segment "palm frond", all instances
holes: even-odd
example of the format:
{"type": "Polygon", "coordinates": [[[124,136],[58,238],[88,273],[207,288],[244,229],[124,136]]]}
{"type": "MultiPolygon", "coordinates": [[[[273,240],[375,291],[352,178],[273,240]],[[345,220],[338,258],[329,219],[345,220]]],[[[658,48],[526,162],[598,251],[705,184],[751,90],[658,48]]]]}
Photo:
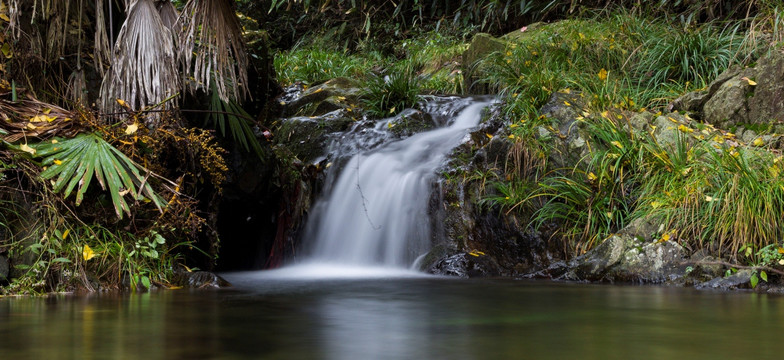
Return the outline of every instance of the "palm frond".
{"type": "Polygon", "coordinates": [[[157,7],[163,23],[174,35],[178,32],[175,29],[179,15],[174,5],[168,0],[159,0],[157,7]]]}
{"type": "Polygon", "coordinates": [[[207,118],[205,126],[210,124],[220,131],[222,136],[227,137],[226,130],[227,125],[231,134],[231,138],[246,151],[250,152],[252,150],[261,160],[263,157],[261,146],[251,126],[250,115],[235,102],[231,100],[227,103],[222,100],[213,86],[213,90],[209,109],[210,113],[207,118]]]}
{"type": "Polygon", "coordinates": [[[41,139],[46,139],[56,136],[73,136],[81,129],[79,118],[85,114],[67,110],[52,104],[45,103],[29,97],[18,101],[0,99],[0,128],[6,131],[7,135],[2,137],[2,140],[11,143],[24,139],[36,138],[41,139]]]}
{"type": "MultiPolygon", "coordinates": [[[[117,113],[121,109],[116,100],[121,98],[132,110],[140,110],[152,105],[162,105],[164,109],[172,107],[166,100],[179,91],[180,81],[176,66],[173,41],[170,31],[164,25],[153,0],[138,0],[131,4],[128,16],[120,32],[115,46],[112,66],[104,78],[101,88],[101,109],[107,113],[117,113]]],[[[156,126],[160,117],[155,114],[148,116],[148,121],[152,121],[151,125],[156,126]]]]}
{"type": "Polygon", "coordinates": [[[199,89],[207,91],[211,88],[211,81],[214,80],[220,98],[225,102],[232,100],[240,101],[249,93],[248,89],[247,68],[248,61],[242,37],[242,30],[233,7],[233,1],[225,0],[189,0],[183,10],[183,14],[180,19],[183,23],[183,31],[180,35],[180,42],[179,57],[188,73],[196,82],[189,86],[189,90],[194,91],[199,89]]]}
{"type": "Polygon", "coordinates": [[[111,59],[111,47],[107,30],[107,19],[105,14],[106,6],[106,0],[95,0],[95,21],[94,50],[93,54],[95,68],[99,71],[102,76],[105,76],[106,68],[110,65],[111,59]]]}
{"type": "Polygon", "coordinates": [[[134,201],[141,201],[146,198],[153,202],[159,210],[166,206],[166,202],[158,196],[147,181],[150,174],[147,170],[136,164],[121,152],[94,133],[78,135],[74,138],[40,143],[32,146],[35,151],[34,156],[43,158],[42,165],[47,167],[40,175],[44,180],[55,179],[53,187],[56,192],[62,192],[65,199],[76,189],[76,206],[80,204],[93,179],[96,179],[103,190],[109,190],[116,213],[119,218],[123,218],[123,213],[130,215],[130,207],[124,196],[129,194],[134,201]]]}

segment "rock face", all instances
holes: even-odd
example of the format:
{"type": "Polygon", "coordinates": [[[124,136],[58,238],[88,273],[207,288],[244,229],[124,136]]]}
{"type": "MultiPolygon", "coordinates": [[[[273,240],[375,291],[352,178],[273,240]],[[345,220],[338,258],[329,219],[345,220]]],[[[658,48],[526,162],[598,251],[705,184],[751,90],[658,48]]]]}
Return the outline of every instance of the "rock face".
{"type": "Polygon", "coordinates": [[[735,67],[728,70],[709,85],[705,91],[687,94],[673,102],[671,109],[692,111],[701,115],[702,120],[725,129],[752,124],[767,124],[784,122],[784,53],[778,48],[769,55],[762,58],[754,68],[742,68],[735,67]]]}

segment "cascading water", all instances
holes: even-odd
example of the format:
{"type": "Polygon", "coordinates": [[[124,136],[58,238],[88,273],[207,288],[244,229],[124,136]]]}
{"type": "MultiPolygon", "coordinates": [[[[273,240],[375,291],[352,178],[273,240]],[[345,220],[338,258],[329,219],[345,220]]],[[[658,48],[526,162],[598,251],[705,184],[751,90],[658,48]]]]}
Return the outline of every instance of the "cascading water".
{"type": "MultiPolygon", "coordinates": [[[[403,140],[391,142],[373,150],[355,155],[347,162],[328,189],[328,193],[316,206],[306,238],[314,243],[312,252],[305,262],[349,266],[375,266],[399,268],[409,268],[416,258],[429,250],[431,226],[427,212],[428,201],[436,168],[441,165],[447,155],[467,135],[467,130],[479,124],[482,109],[489,105],[491,101],[451,98],[452,103],[460,102],[463,107],[453,118],[445,121],[448,126],[417,134],[403,140]]],[[[434,118],[447,114],[443,107],[431,106],[434,118]]],[[[383,121],[377,128],[389,126],[383,121]]]]}

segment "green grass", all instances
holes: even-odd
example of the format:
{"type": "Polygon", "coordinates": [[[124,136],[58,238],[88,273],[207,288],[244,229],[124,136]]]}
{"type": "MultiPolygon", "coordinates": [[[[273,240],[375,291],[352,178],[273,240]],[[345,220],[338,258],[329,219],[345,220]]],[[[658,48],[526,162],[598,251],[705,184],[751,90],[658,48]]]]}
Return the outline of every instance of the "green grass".
{"type": "Polygon", "coordinates": [[[382,66],[387,62],[381,55],[374,53],[368,53],[364,55],[352,54],[345,51],[328,50],[313,48],[300,48],[275,56],[274,65],[279,81],[285,85],[301,82],[307,85],[328,80],[337,77],[348,77],[364,79],[372,68],[376,66],[382,66]]]}
{"type": "Polygon", "coordinates": [[[387,117],[396,114],[406,108],[411,108],[416,105],[420,91],[420,85],[421,79],[409,69],[394,72],[387,77],[377,76],[372,76],[365,86],[367,86],[365,94],[363,98],[363,104],[367,112],[376,117],[387,117]]]}

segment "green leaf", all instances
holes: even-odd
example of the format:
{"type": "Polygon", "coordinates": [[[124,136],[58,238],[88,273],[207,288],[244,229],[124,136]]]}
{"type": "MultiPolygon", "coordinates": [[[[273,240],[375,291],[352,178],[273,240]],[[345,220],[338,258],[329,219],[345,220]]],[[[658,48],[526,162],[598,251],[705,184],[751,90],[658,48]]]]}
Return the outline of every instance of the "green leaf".
{"type": "Polygon", "coordinates": [[[42,164],[49,167],[40,174],[43,179],[47,180],[56,178],[53,188],[57,192],[62,192],[66,199],[75,189],[76,193],[76,206],[80,205],[93,179],[96,178],[101,188],[110,192],[117,217],[122,218],[124,213],[130,215],[130,207],[125,198],[125,194],[130,194],[133,200],[144,200],[142,194],[151,200],[159,210],[166,206],[166,202],[158,196],[147,181],[148,171],[134,162],[102,138],[96,133],[91,134],[82,134],[70,139],[58,139],[54,142],[41,143],[33,145],[36,151],[35,156],[43,158],[42,164]]]}
{"type": "Polygon", "coordinates": [[[759,281],[759,278],[757,274],[755,272],[751,277],[750,281],[751,285],[752,288],[756,288],[757,285],[759,281]]]}
{"type": "Polygon", "coordinates": [[[142,276],[141,278],[141,282],[144,287],[148,289],[150,288],[151,284],[150,279],[146,276],[142,276]]]}
{"type": "Polygon", "coordinates": [[[70,260],[66,258],[60,257],[52,260],[52,262],[59,263],[71,263],[71,260],[70,260]]]}
{"type": "Polygon", "coordinates": [[[768,282],[768,277],[766,272],[765,271],[761,271],[760,273],[760,277],[763,281],[768,282]]]}

